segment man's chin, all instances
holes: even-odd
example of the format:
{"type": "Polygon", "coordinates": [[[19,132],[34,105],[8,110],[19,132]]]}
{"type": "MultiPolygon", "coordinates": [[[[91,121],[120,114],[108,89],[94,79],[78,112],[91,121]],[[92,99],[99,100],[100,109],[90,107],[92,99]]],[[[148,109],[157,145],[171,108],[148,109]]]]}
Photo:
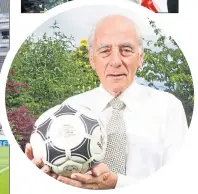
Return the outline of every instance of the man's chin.
{"type": "Polygon", "coordinates": [[[105,85],[103,85],[107,92],[111,94],[112,96],[117,97],[125,90],[126,86],[127,85],[123,84],[112,83],[107,85],[106,84],[106,88],[105,85]]]}
{"type": "Polygon", "coordinates": [[[114,97],[118,97],[124,90],[125,88],[120,86],[118,87],[114,87],[111,91],[111,92],[114,97]]]}

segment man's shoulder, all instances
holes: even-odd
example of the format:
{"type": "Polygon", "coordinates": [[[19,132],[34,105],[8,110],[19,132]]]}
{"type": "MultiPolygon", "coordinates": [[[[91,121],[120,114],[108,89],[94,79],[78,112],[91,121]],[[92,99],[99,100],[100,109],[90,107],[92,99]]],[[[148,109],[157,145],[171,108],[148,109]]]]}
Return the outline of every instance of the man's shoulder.
{"type": "Polygon", "coordinates": [[[139,85],[139,87],[142,93],[147,99],[151,99],[153,101],[157,103],[167,103],[180,104],[181,102],[176,96],[169,92],[163,90],[157,89],[147,86],[143,85],[139,85]]]}
{"type": "Polygon", "coordinates": [[[96,88],[95,88],[91,90],[75,95],[70,97],[66,99],[63,103],[71,103],[73,102],[81,104],[85,104],[92,100],[92,99],[96,97],[98,89],[100,88],[98,87],[96,88]]]}

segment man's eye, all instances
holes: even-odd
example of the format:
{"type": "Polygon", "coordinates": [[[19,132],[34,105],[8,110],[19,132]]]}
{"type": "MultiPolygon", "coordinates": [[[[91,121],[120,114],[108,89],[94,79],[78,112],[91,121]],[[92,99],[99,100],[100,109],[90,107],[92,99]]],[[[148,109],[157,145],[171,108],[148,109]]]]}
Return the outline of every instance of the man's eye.
{"type": "Polygon", "coordinates": [[[101,53],[108,53],[110,51],[108,50],[102,50],[101,53]]]}
{"type": "Polygon", "coordinates": [[[124,48],[120,50],[123,52],[129,53],[133,51],[130,49],[124,48]]]}

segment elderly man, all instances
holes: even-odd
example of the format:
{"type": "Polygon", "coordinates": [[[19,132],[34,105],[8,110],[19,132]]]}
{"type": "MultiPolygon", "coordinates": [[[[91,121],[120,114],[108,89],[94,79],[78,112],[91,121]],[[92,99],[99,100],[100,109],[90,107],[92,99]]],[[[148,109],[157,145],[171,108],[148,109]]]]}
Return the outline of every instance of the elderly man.
{"type": "MultiPolygon", "coordinates": [[[[181,102],[171,94],[153,89],[146,86],[138,85],[135,81],[135,75],[138,68],[142,66],[144,54],[141,35],[139,33],[134,22],[124,16],[116,15],[104,17],[96,26],[89,39],[89,57],[91,66],[96,72],[101,82],[100,87],[92,90],[72,97],[66,100],[66,102],[74,102],[80,105],[88,108],[100,115],[101,120],[106,127],[108,139],[106,154],[104,162],[92,169],[92,174],[73,173],[70,178],[55,175],[50,173],[50,169],[46,166],[42,167],[43,172],[44,171],[58,180],[67,184],[83,188],[96,189],[110,189],[119,187],[133,183],[150,175],[156,171],[168,161],[176,152],[182,141],[187,130],[186,117],[181,102]]],[[[26,155],[38,166],[42,166],[42,161],[39,159],[33,159],[31,147],[28,143],[26,150],[26,155]]]]}

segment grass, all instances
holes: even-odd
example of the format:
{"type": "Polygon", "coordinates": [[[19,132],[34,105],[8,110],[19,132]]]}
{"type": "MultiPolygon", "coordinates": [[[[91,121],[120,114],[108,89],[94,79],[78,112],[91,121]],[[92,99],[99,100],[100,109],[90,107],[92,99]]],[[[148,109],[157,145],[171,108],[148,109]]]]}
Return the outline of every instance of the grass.
{"type": "Polygon", "coordinates": [[[3,194],[9,194],[9,169],[6,170],[0,174],[0,193],[3,194]]]}
{"type": "Polygon", "coordinates": [[[9,147],[7,146],[0,146],[0,170],[5,167],[9,166],[9,147]]]}
{"type": "Polygon", "coordinates": [[[9,147],[7,147],[1,146],[0,149],[0,194],[9,194],[9,168],[8,170],[9,164],[9,147]],[[4,169],[7,167],[7,168],[5,171],[4,169]]]}

